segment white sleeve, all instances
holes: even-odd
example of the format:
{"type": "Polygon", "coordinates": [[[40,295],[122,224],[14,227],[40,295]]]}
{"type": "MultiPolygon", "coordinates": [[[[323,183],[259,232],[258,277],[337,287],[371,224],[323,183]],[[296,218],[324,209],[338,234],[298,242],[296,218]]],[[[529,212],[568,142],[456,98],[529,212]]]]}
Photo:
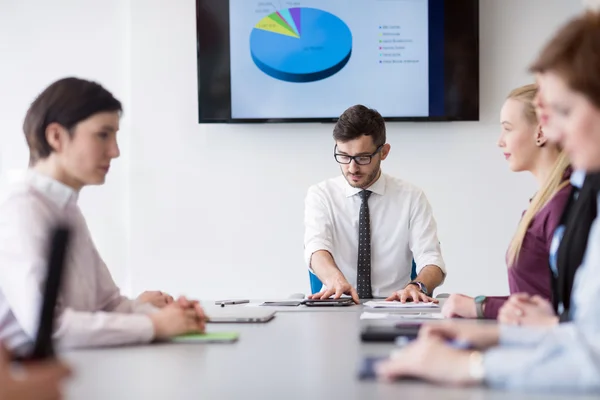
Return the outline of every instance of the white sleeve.
{"type": "MultiPolygon", "coordinates": [[[[561,391],[576,392],[591,392],[600,390],[600,342],[597,332],[582,329],[574,323],[564,323],[546,332],[542,337],[536,332],[531,336],[541,340],[534,345],[513,347],[505,346],[497,347],[487,351],[484,356],[485,378],[487,384],[495,388],[514,390],[536,390],[556,393],[561,391]]],[[[523,329],[522,335],[527,336],[528,332],[523,329]]]]}
{"type": "MultiPolygon", "coordinates": [[[[102,311],[122,313],[137,313],[150,314],[159,310],[150,304],[146,303],[141,304],[137,301],[122,295],[120,290],[114,281],[107,266],[94,245],[93,246],[94,260],[90,260],[93,264],[95,268],[97,284],[97,297],[99,301],[98,309],[102,311]]],[[[88,229],[88,235],[91,237],[88,229]]]]}
{"type": "Polygon", "coordinates": [[[97,297],[99,300],[99,309],[106,312],[129,313],[149,313],[153,311],[144,304],[140,304],[135,300],[122,295],[119,288],[114,281],[108,268],[95,247],[94,248],[95,259],[94,262],[96,272],[97,286],[97,297]]]}
{"type": "Polygon", "coordinates": [[[151,319],[145,314],[124,314],[116,312],[81,312],[65,309],[61,313],[57,321],[54,337],[57,341],[60,348],[67,349],[90,347],[98,347],[115,345],[138,344],[151,342],[154,337],[154,329],[151,319]]]}
{"type": "Polygon", "coordinates": [[[312,186],[308,191],[305,201],[305,210],[304,223],[305,227],[304,240],[304,255],[306,264],[310,269],[310,262],[312,254],[320,250],[325,250],[333,254],[333,248],[332,225],[330,211],[326,204],[320,191],[316,186],[312,186]]]}
{"type": "Polygon", "coordinates": [[[103,311],[125,313],[134,313],[134,301],[121,294],[120,290],[114,281],[106,265],[96,250],[94,249],[96,259],[94,263],[96,266],[97,288],[97,297],[99,300],[99,309],[103,311]]]}
{"type": "Polygon", "coordinates": [[[151,342],[154,336],[154,330],[153,325],[149,317],[141,314],[145,309],[129,298],[122,296],[105,264],[99,256],[96,263],[98,299],[103,299],[98,312],[78,312],[67,308],[60,313],[54,337],[59,341],[59,347],[66,348],[95,347],[110,345],[119,345],[151,342]]]}
{"type": "MultiPolygon", "coordinates": [[[[42,301],[42,287],[45,279],[47,243],[49,228],[55,217],[36,200],[25,196],[12,198],[2,205],[0,212],[0,287],[6,302],[5,306],[9,308],[20,328],[32,343],[37,332],[40,308],[42,301]]],[[[55,326],[54,336],[59,347],[70,348],[150,342],[154,335],[153,326],[149,316],[100,312],[79,312],[63,306],[59,298],[58,316],[55,326]]]]}
{"type": "Polygon", "coordinates": [[[534,345],[541,342],[551,331],[550,327],[519,326],[518,326],[499,324],[500,335],[499,342],[500,346],[513,347],[518,347],[520,346],[525,347],[534,345]]]}
{"type": "Polygon", "coordinates": [[[417,273],[424,267],[428,265],[433,265],[438,266],[446,275],[446,268],[441,253],[441,249],[437,233],[437,226],[432,211],[431,207],[424,193],[420,191],[412,205],[410,220],[410,226],[409,245],[415,261],[417,269],[417,273]]]}

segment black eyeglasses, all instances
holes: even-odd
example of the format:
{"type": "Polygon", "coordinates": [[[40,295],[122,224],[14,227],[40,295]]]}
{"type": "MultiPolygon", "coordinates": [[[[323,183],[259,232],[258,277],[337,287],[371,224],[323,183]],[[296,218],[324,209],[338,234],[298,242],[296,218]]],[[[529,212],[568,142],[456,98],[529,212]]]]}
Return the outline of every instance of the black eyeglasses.
{"type": "Polygon", "coordinates": [[[357,165],[367,165],[371,163],[373,157],[379,152],[380,152],[384,145],[380,145],[372,154],[368,155],[351,156],[346,154],[341,154],[336,152],[337,148],[337,144],[334,148],[334,157],[337,162],[341,164],[350,164],[353,159],[357,165]]]}

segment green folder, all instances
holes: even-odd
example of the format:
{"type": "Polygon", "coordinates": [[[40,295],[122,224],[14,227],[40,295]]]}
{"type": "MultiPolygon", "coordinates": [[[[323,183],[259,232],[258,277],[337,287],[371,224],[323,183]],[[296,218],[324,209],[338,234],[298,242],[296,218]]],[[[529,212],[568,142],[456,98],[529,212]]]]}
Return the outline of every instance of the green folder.
{"type": "Polygon", "coordinates": [[[212,333],[192,334],[188,334],[182,335],[172,338],[172,341],[176,342],[187,343],[224,343],[235,342],[239,337],[239,333],[235,332],[210,332],[212,333]]]}

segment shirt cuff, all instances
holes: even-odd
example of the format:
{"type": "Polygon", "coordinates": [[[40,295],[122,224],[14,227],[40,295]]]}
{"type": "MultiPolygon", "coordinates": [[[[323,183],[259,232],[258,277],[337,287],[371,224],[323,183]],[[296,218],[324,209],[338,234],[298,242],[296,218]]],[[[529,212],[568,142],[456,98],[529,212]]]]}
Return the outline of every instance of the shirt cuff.
{"type": "Polygon", "coordinates": [[[94,313],[74,311],[70,309],[65,309],[59,318],[58,329],[54,334],[54,338],[59,348],[64,349],[90,348],[110,346],[149,343],[155,338],[154,326],[150,317],[143,314],[126,314],[114,312],[98,312],[94,313]]]}
{"type": "Polygon", "coordinates": [[[139,303],[136,301],[133,306],[133,313],[142,314],[152,314],[158,312],[160,309],[147,302],[143,303],[139,303]]]}
{"type": "Polygon", "coordinates": [[[140,343],[149,343],[153,341],[155,337],[154,325],[150,317],[146,315],[139,314],[137,315],[134,314],[130,316],[136,321],[132,322],[132,326],[136,326],[139,335],[140,343]]]}
{"type": "Polygon", "coordinates": [[[305,246],[304,254],[305,258],[305,263],[312,272],[311,262],[311,258],[314,253],[321,250],[328,251],[332,255],[332,247],[330,243],[324,242],[311,242],[305,246]]]}
{"type": "Polygon", "coordinates": [[[523,369],[526,363],[531,362],[532,358],[532,353],[536,350],[520,348],[507,349],[500,347],[496,347],[485,352],[483,356],[483,362],[485,374],[484,380],[487,385],[493,388],[502,389],[507,387],[514,381],[515,377],[519,370],[523,369]]]}
{"type": "Polygon", "coordinates": [[[507,295],[502,297],[499,296],[494,296],[490,297],[487,297],[485,301],[484,316],[487,319],[497,319],[498,315],[500,309],[508,299],[507,295]]]}
{"type": "Polygon", "coordinates": [[[433,256],[428,256],[413,260],[416,262],[416,269],[417,275],[425,267],[430,265],[437,266],[443,273],[445,277],[447,274],[445,264],[441,257],[433,256]]]}
{"type": "Polygon", "coordinates": [[[515,326],[511,325],[499,325],[500,329],[499,342],[501,346],[530,346],[539,343],[549,332],[548,328],[515,326]]]}

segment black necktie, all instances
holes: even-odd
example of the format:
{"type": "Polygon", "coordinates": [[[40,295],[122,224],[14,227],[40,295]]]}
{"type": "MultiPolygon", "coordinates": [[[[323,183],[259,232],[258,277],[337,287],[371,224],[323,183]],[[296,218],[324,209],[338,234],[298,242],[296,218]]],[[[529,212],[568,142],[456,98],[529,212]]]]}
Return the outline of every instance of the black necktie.
{"type": "Polygon", "coordinates": [[[371,241],[370,218],[368,203],[368,200],[372,192],[363,189],[359,194],[362,200],[359,216],[359,234],[357,272],[357,290],[359,298],[372,298],[371,279],[371,241]]]}

